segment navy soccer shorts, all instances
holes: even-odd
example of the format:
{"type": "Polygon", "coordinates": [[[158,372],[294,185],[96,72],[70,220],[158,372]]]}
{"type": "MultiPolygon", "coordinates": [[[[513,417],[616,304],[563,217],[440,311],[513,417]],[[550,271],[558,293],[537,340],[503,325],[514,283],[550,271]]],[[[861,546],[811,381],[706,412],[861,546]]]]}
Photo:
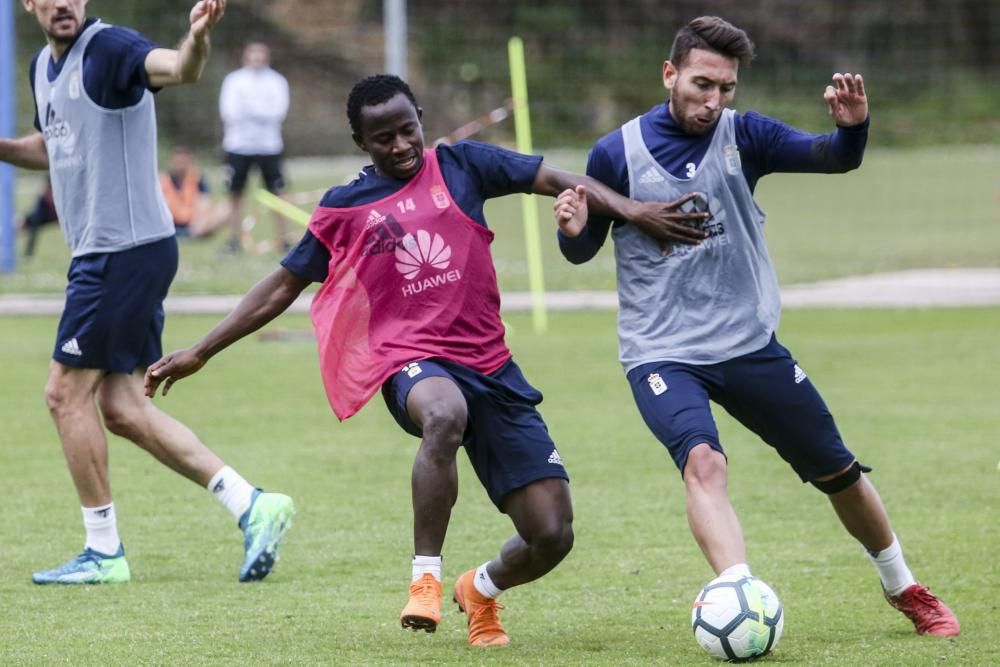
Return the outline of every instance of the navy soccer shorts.
{"type": "Polygon", "coordinates": [[[55,347],[52,357],[55,361],[71,367],[102,369],[112,373],[131,373],[137,369],[143,369],[162,356],[161,336],[164,323],[163,301],[177,269],[178,253],[176,238],[171,237],[119,252],[90,254],[72,259],[69,270],[66,301],[59,325],[55,347]]]}
{"type": "Polygon", "coordinates": [[[248,155],[232,153],[226,153],[224,163],[224,184],[229,193],[242,193],[245,188],[250,169],[255,165],[259,168],[266,190],[274,194],[282,194],[286,188],[283,172],[281,155],[248,155]]]}
{"type": "Polygon", "coordinates": [[[435,358],[408,364],[383,383],[382,392],[388,408],[399,425],[412,436],[421,437],[421,430],[410,418],[406,409],[406,399],[411,389],[420,381],[430,377],[444,377],[455,383],[465,397],[468,411],[468,423],[463,444],[473,468],[493,503],[499,508],[506,495],[535,481],[547,478],[569,479],[560,456],[536,407],[542,400],[542,394],[529,384],[514,361],[510,360],[488,376],[451,361],[435,358]]]}
{"type": "Polygon", "coordinates": [[[717,364],[697,365],[675,362],[652,362],[634,368],[627,375],[638,408],[647,425],[669,452],[682,475],[691,449],[702,442],[724,454],[708,401],[714,401],[779,453],[805,482],[838,472],[850,466],[855,458],[844,444],[831,414],[817,390],[787,350],[773,336],[768,345],[758,351],[717,364]]]}

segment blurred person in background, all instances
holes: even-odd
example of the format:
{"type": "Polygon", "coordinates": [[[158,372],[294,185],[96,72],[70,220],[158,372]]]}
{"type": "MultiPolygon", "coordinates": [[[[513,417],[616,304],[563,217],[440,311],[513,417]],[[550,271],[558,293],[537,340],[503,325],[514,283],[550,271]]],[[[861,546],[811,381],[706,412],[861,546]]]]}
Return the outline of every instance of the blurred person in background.
{"type": "MultiPolygon", "coordinates": [[[[290,522],[294,507],[288,495],[260,492],[207,448],[188,427],[156,408],[144,394],[142,379],[147,365],[160,357],[164,318],[163,301],[177,269],[178,255],[174,226],[157,180],[157,139],[153,93],[164,87],[197,82],[209,54],[209,33],[225,13],[225,0],[201,0],[189,11],[190,28],[177,50],[159,48],[136,31],[85,18],[86,0],[23,0],[24,8],[35,16],[48,42],[29,66],[36,110],[35,133],[16,139],[0,138],[0,160],[25,168],[50,170],[55,207],[72,255],[66,297],[44,392],[80,502],[86,535],[83,552],[68,562],[33,574],[35,584],[104,584],[130,581],[130,570],[119,534],[111,491],[107,439],[103,427],[141,447],[167,467],[207,489],[232,513],[244,535],[244,558],[238,578],[242,581],[260,580],[272,570],[278,544],[290,522]]],[[[190,544],[178,544],[178,556],[198,566],[190,544]]],[[[191,514],[192,525],[198,522],[195,510],[177,505],[164,511],[191,514]]]]}
{"type": "Polygon", "coordinates": [[[39,232],[43,226],[54,223],[58,223],[58,215],[56,211],[50,178],[46,178],[43,188],[36,198],[35,203],[31,210],[24,215],[20,222],[19,227],[26,235],[24,251],[24,257],[29,258],[33,256],[35,251],[39,232]]]}
{"type": "Polygon", "coordinates": [[[486,200],[514,193],[558,194],[565,188],[586,184],[591,207],[619,218],[631,220],[662,239],[689,244],[697,233],[682,223],[694,217],[677,210],[682,202],[636,204],[593,180],[548,166],[542,159],[470,140],[425,150],[420,109],[409,86],[395,75],[376,75],[356,83],[348,99],[347,114],[354,141],[372,160],[353,182],[327,190],[302,239],[276,269],[248,292],[236,309],[192,347],[170,354],[149,368],[146,379],[148,397],[202,368],[213,356],[283,313],[313,281],[322,283],[311,310],[320,350],[320,367],[331,406],[340,420],[354,415],[378,390],[401,429],[421,439],[411,476],[414,542],[409,599],[400,616],[402,627],[433,632],[441,621],[443,544],[458,491],[456,456],[462,446],[496,508],[510,517],[516,531],[494,558],[458,576],[452,596],[467,616],[468,642],[476,647],[507,644],[509,639],[500,621],[498,596],[506,589],[533,581],[553,569],[571,550],[573,513],[566,470],[537,408],[543,396],[526,381],[505,343],[496,275],[489,248],[493,238],[482,209],[486,200]]]}
{"type": "Polygon", "coordinates": [[[217,207],[212,206],[207,183],[201,171],[196,165],[193,153],[185,146],[176,146],[171,149],[166,170],[160,172],[160,183],[167,206],[173,219],[177,239],[192,238],[203,238],[211,235],[215,229],[229,221],[229,208],[227,203],[217,207]]]}
{"type": "MultiPolygon", "coordinates": [[[[271,55],[269,46],[260,42],[250,42],[244,48],[241,68],[231,72],[224,78],[221,88],[219,106],[224,131],[223,142],[225,179],[231,206],[229,215],[230,237],[222,251],[229,253],[242,252],[242,223],[243,195],[251,167],[259,169],[264,186],[271,194],[280,195],[287,190],[282,161],[283,149],[282,126],[289,109],[289,87],[285,77],[270,67],[271,55]]],[[[275,228],[277,249],[288,252],[289,246],[287,220],[277,212],[272,211],[275,228]]]]}
{"type": "Polygon", "coordinates": [[[679,31],[661,74],[669,99],[599,140],[589,154],[587,173],[621,194],[640,201],[662,201],[700,192],[689,204],[703,216],[695,225],[703,237],[699,244],[663,246],[624,220],[590,213],[582,194],[568,190],[560,195],[555,206],[562,254],[574,264],[594,258],[610,233],[614,239],[619,303],[618,330],[621,360],[641,416],[678,465],[685,486],[689,526],[715,574],[750,576],[743,533],[727,493],[728,464],[708,402],[714,401],[778,452],[802,479],[826,494],[846,530],[861,543],[878,572],[886,599],[913,622],[919,634],[955,636],[960,626],[953,613],[913,577],[877,492],[864,473],[870,472],[844,444],[828,408],[802,368],[775,337],[780,311],[780,292],[763,233],[764,215],[752,196],[759,178],[774,172],[842,173],[860,166],[869,128],[867,96],[861,75],[835,74],[823,96],[837,129],[828,134],[813,135],[754,112],[740,114],[728,108],[735,96],[739,66],[750,62],[755,48],[744,31],[717,17],[699,17],[679,31]]]}

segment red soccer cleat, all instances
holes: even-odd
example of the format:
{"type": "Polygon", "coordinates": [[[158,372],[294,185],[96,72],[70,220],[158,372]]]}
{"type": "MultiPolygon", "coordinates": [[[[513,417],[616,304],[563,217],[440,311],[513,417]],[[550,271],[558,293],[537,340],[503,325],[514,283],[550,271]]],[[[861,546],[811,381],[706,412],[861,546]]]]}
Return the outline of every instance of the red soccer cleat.
{"type": "Polygon", "coordinates": [[[896,596],[891,596],[884,591],[885,596],[888,602],[913,622],[918,634],[945,637],[959,636],[960,626],[957,618],[951,610],[925,587],[919,584],[913,584],[896,596]]]}

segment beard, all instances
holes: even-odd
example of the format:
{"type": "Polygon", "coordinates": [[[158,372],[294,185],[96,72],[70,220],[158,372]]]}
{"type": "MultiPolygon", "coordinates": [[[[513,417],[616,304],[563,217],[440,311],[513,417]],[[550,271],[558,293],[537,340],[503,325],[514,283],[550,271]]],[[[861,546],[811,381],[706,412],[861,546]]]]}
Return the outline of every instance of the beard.
{"type": "Polygon", "coordinates": [[[684,108],[678,98],[676,91],[671,91],[669,102],[670,104],[670,111],[677,125],[687,134],[699,136],[708,134],[713,131],[721,117],[721,110],[710,123],[704,124],[696,121],[684,113],[684,108]]]}

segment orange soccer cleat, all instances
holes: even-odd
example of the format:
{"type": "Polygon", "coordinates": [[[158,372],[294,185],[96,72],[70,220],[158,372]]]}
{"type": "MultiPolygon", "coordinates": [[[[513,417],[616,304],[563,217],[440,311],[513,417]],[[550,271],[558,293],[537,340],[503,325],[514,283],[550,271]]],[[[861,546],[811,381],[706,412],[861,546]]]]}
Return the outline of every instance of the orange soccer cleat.
{"type": "Polygon", "coordinates": [[[470,645],[482,647],[507,645],[510,640],[501,623],[498,611],[504,608],[495,599],[486,597],[477,591],[474,585],[475,570],[470,570],[461,575],[455,585],[453,600],[458,604],[460,610],[466,614],[468,621],[468,640],[470,645]]]}
{"type": "Polygon", "coordinates": [[[433,575],[426,573],[411,584],[408,602],[402,611],[400,618],[401,626],[416,631],[423,630],[429,633],[434,633],[441,620],[442,585],[433,575]]]}
{"type": "Polygon", "coordinates": [[[885,595],[888,602],[913,622],[918,634],[945,637],[959,636],[960,631],[959,621],[951,610],[925,587],[919,584],[913,584],[896,596],[885,595]]]}

